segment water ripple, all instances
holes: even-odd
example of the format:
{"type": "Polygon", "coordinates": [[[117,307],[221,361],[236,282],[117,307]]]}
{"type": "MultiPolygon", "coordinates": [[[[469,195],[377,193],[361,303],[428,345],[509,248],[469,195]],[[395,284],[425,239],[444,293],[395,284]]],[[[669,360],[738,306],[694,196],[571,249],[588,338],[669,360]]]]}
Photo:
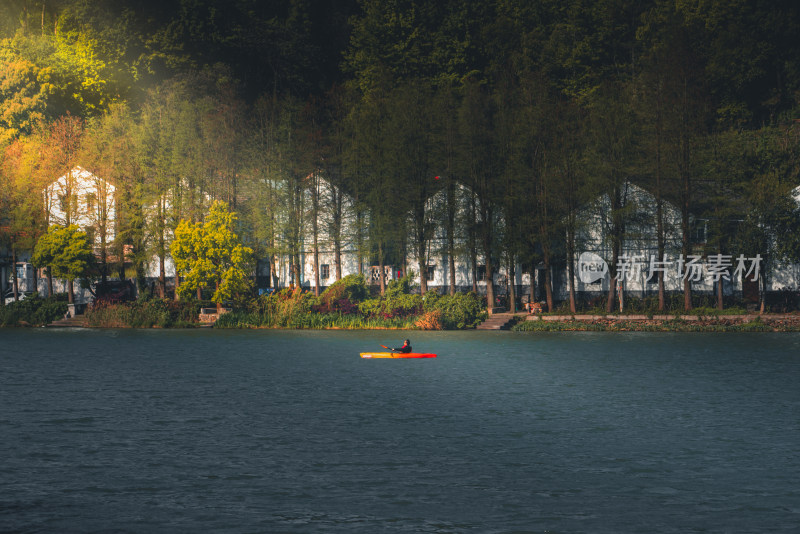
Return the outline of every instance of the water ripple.
{"type": "Polygon", "coordinates": [[[800,440],[797,336],[614,334],[413,333],[415,345],[440,354],[434,361],[359,360],[357,352],[390,342],[391,332],[57,331],[53,330],[2,330],[4,349],[0,381],[0,531],[43,532],[547,532],[757,532],[793,530],[799,521],[800,440]]]}

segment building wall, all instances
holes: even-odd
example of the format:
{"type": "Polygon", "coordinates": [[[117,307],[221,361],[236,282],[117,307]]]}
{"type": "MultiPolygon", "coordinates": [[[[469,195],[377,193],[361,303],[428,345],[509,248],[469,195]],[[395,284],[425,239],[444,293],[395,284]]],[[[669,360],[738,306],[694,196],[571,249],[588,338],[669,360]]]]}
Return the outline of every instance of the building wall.
{"type": "Polygon", "coordinates": [[[114,240],[115,234],[116,210],[115,205],[115,189],[113,185],[80,167],[76,168],[48,185],[44,192],[45,203],[48,210],[50,225],[66,225],[68,219],[66,207],[70,206],[70,223],[90,232],[94,237],[95,244],[101,243],[101,237],[98,232],[104,219],[106,223],[105,241],[109,243],[114,240]],[[73,197],[71,202],[67,203],[68,194],[73,197]]]}
{"type": "MultiPolygon", "coordinates": [[[[627,224],[620,255],[628,258],[632,267],[623,284],[625,293],[641,297],[657,294],[657,273],[648,279],[651,258],[657,258],[658,249],[656,227],[653,213],[656,200],[650,193],[632,184],[626,186],[627,224]]],[[[575,289],[579,296],[589,296],[605,294],[609,291],[610,276],[589,284],[582,282],[579,275],[579,257],[582,252],[590,252],[603,258],[610,267],[611,259],[610,228],[610,200],[605,196],[601,196],[583,210],[578,217],[582,224],[576,236],[575,289]]],[[[665,230],[665,260],[672,263],[665,265],[664,282],[665,290],[669,292],[682,292],[684,278],[680,275],[678,262],[681,257],[681,218],[679,210],[665,201],[663,207],[665,230]]],[[[797,274],[800,270],[797,266],[781,266],[769,280],[769,291],[777,291],[784,287],[797,287],[797,274]]],[[[699,261],[702,267],[699,281],[692,281],[692,292],[705,293],[715,292],[716,284],[709,272],[709,258],[703,258],[699,261]]],[[[561,282],[553,288],[557,300],[567,300],[569,296],[567,266],[562,265],[553,276],[561,282]]],[[[729,276],[730,280],[721,279],[724,294],[730,296],[742,291],[741,277],[729,276]]],[[[700,220],[696,222],[697,256],[701,256],[702,247],[705,243],[705,222],[700,220]]],[[[732,255],[731,262],[734,270],[738,264],[736,255],[732,255]]]]}

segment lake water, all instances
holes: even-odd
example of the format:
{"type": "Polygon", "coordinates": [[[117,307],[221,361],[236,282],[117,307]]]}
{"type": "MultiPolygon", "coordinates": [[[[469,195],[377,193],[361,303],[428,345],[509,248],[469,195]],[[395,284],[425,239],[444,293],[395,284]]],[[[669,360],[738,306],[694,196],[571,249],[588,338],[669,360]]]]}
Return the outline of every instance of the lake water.
{"type": "Polygon", "coordinates": [[[429,533],[500,532],[798,532],[800,523],[800,334],[702,334],[332,331],[215,331],[0,329],[0,532],[284,532],[429,533]],[[358,352],[399,345],[408,333],[416,350],[440,354],[431,360],[361,360],[358,352]]]}

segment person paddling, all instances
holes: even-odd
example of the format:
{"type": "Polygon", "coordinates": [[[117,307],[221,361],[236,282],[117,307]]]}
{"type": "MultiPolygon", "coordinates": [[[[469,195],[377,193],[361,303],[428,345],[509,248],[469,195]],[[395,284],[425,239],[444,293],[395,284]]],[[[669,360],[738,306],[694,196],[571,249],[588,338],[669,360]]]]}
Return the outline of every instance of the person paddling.
{"type": "Polygon", "coordinates": [[[407,338],[404,342],[403,346],[400,348],[393,348],[390,350],[395,351],[402,353],[411,353],[412,351],[412,347],[410,342],[407,338]]]}

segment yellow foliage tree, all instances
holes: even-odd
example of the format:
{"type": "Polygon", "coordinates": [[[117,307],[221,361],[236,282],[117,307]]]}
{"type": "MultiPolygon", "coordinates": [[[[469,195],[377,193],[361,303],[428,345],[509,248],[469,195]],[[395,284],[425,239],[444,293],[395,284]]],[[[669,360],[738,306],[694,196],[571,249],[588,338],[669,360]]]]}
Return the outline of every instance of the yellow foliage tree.
{"type": "Polygon", "coordinates": [[[177,270],[184,278],[178,289],[179,294],[189,296],[198,289],[214,287],[212,298],[219,310],[223,301],[231,299],[237,294],[248,290],[252,284],[249,275],[251,269],[253,252],[251,248],[244,246],[233,230],[237,216],[235,212],[230,212],[224,202],[214,201],[204,223],[193,223],[182,219],[175,230],[175,236],[170,249],[177,270]]]}

